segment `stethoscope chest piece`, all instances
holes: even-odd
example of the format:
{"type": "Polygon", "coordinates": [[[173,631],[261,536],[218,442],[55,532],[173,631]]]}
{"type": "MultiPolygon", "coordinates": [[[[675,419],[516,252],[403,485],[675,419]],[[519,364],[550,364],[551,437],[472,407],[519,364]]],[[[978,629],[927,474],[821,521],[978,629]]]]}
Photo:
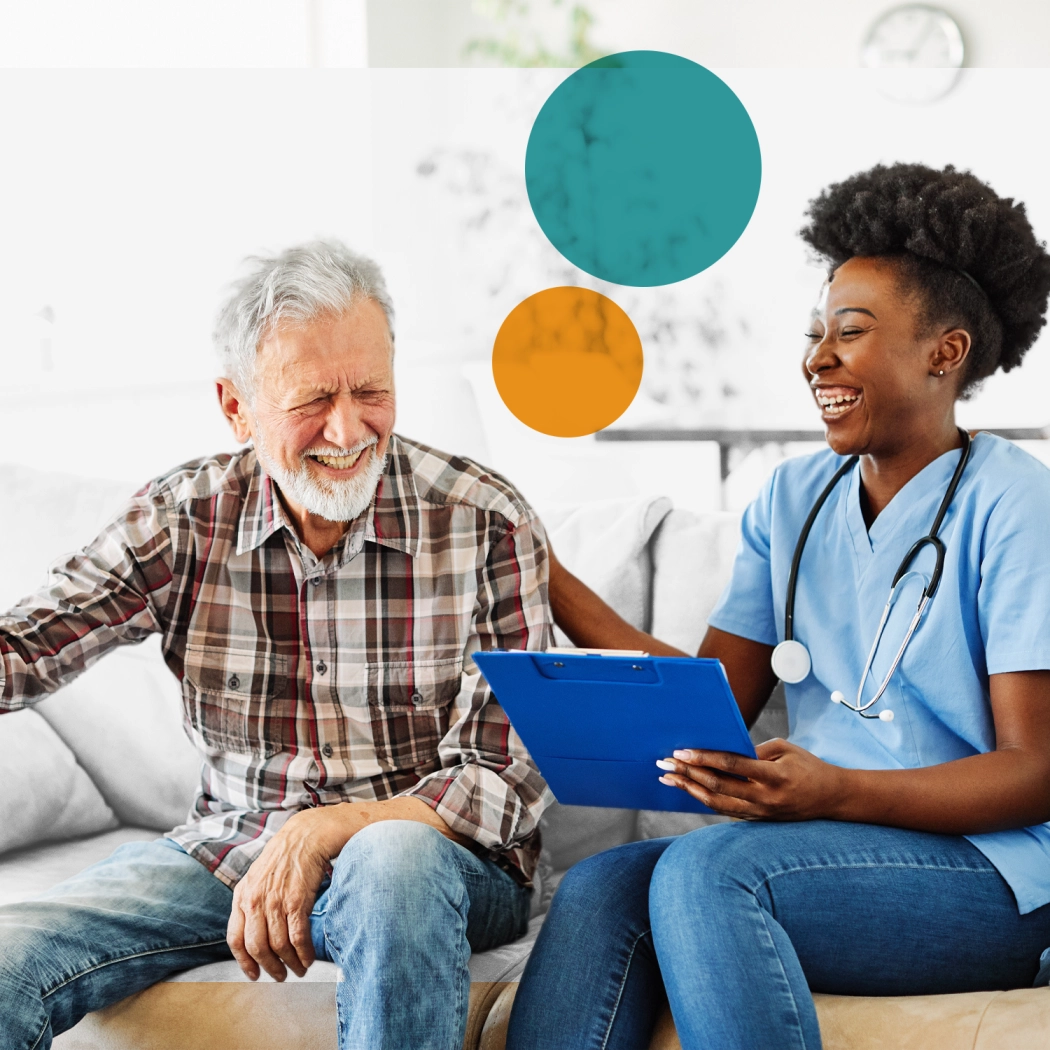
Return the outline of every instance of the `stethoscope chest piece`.
{"type": "Polygon", "coordinates": [[[800,641],[790,639],[781,642],[774,648],[771,658],[772,668],[777,677],[788,684],[796,684],[801,682],[809,676],[811,669],[811,658],[808,650],[800,641]]]}

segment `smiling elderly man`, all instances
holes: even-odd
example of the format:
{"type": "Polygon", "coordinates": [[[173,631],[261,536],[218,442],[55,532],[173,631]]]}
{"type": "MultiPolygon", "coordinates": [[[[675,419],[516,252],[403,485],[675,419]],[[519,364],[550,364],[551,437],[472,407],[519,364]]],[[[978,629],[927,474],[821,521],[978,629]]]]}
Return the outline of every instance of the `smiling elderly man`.
{"type": "Polygon", "coordinates": [[[315,958],[332,959],[344,974],[337,992],[340,1048],[459,1049],[465,1032],[469,955],[514,939],[525,930],[538,847],[537,822],[551,794],[468,656],[478,648],[540,648],[549,640],[545,544],[535,515],[507,483],[466,459],[442,454],[394,434],[392,307],[378,267],[336,243],[322,241],[257,260],[221,312],[216,336],[225,365],[218,396],[237,438],[251,447],[185,465],[147,485],[93,543],[54,569],[49,586],[0,619],[0,711],[21,708],[64,684],[110,649],[160,632],[166,663],[181,681],[188,731],[203,757],[202,785],[187,822],[156,842],[132,844],[34,901],[0,908],[0,1044],[7,1050],[41,1050],[84,1015],[180,970],[234,954],[247,976],[303,974],[315,958]]]}

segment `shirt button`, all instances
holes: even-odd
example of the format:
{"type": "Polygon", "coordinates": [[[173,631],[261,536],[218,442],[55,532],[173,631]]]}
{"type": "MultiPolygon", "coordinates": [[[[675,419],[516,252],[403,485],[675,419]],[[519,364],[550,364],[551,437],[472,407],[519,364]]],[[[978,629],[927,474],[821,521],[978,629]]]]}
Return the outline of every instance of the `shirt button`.
{"type": "Polygon", "coordinates": [[[317,662],[316,669],[317,673],[321,675],[325,674],[327,670],[327,665],[323,661],[317,662]]]}
{"type": "Polygon", "coordinates": [[[417,690],[411,694],[411,700],[414,705],[420,705],[423,701],[423,697],[421,693],[417,690]]]}
{"type": "Polygon", "coordinates": [[[333,753],[333,746],[329,743],[325,743],[322,748],[322,752],[325,757],[332,757],[333,753]]]}
{"type": "Polygon", "coordinates": [[[315,578],[310,578],[309,582],[315,586],[320,585],[323,581],[323,577],[313,577],[315,578]]]}
{"type": "Polygon", "coordinates": [[[229,688],[235,690],[239,689],[240,683],[240,678],[235,674],[229,678],[228,683],[229,688]]]}

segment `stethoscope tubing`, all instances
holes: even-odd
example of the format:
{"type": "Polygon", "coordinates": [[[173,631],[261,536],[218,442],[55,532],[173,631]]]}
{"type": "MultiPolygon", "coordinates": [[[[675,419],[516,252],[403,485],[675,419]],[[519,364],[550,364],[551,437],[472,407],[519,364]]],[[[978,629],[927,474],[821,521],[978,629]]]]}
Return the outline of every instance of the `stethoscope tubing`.
{"type": "MultiPolygon", "coordinates": [[[[860,681],[855,704],[850,704],[838,693],[832,699],[864,718],[877,718],[866,713],[883,696],[928,605],[939,587],[946,553],[945,545],[937,534],[956,493],[972,451],[972,440],[968,432],[958,427],[963,442],[959,461],[939,506],[929,532],[914,543],[903,558],[892,580],[890,594],[880,620],[860,681]],[[902,643],[888,672],[871,700],[862,704],[863,690],[889,617],[899,585],[909,573],[910,566],[926,545],[934,546],[936,560],[933,572],[920,597],[917,608],[902,643]]],[[[817,517],[840,480],[853,469],[860,458],[855,455],[848,458],[837,470],[814,503],[802,527],[791,562],[786,599],[784,642],[794,642],[794,611],[799,569],[808,538],[817,517]]]]}

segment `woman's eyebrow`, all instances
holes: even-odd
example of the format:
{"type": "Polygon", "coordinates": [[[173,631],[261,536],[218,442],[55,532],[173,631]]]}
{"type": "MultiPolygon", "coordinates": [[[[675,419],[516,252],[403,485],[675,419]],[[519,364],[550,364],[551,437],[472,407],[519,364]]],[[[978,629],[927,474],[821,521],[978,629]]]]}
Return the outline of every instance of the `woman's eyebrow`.
{"type": "Polygon", "coordinates": [[[859,312],[867,315],[877,320],[876,316],[871,311],[864,308],[856,307],[843,307],[835,311],[835,317],[848,312],[859,312]]]}

